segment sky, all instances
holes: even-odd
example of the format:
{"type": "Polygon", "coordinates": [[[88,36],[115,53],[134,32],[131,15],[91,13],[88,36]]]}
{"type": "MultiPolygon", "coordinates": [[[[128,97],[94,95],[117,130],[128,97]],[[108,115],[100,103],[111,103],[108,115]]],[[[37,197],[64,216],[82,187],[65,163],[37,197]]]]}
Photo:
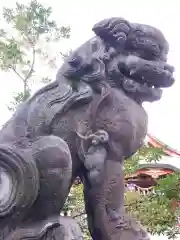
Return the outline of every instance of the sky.
{"type": "MultiPolygon", "coordinates": [[[[177,28],[180,17],[178,3],[174,0],[169,1],[157,0],[146,1],[142,0],[119,0],[103,1],[93,0],[89,1],[85,0],[68,0],[64,1],[46,0],[39,1],[46,6],[51,6],[53,10],[53,16],[59,25],[69,25],[71,28],[71,39],[61,44],[61,50],[65,51],[69,49],[74,49],[92,36],[93,36],[92,27],[96,22],[105,18],[114,17],[123,17],[130,21],[148,24],[152,25],[162,30],[170,45],[170,51],[168,61],[170,64],[175,66],[176,70],[175,74],[176,82],[173,87],[164,91],[162,101],[150,104],[144,104],[149,116],[149,132],[159,138],[167,144],[176,149],[180,149],[180,143],[179,139],[180,129],[179,125],[180,119],[180,113],[179,109],[180,95],[180,68],[178,70],[178,65],[180,53],[179,41],[180,33],[179,27],[177,28]]],[[[12,115],[7,109],[7,104],[11,101],[13,92],[21,90],[21,85],[13,73],[8,73],[0,72],[1,85],[0,90],[0,108],[1,112],[0,117],[0,126],[12,115]]],[[[12,6],[15,4],[15,0],[1,0],[0,6],[12,6]]],[[[28,0],[22,0],[18,2],[28,3],[28,0]]],[[[40,85],[35,85],[36,90],[40,85]]]]}

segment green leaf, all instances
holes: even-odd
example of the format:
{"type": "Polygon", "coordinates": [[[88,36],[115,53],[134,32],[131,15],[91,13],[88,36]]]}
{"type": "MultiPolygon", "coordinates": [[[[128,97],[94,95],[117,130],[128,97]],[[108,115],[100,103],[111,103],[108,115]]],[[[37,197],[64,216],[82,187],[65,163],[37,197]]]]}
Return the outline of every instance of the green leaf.
{"type": "Polygon", "coordinates": [[[14,93],[13,100],[10,104],[10,106],[8,106],[8,109],[11,111],[15,111],[19,104],[23,103],[25,101],[29,98],[31,93],[30,89],[26,89],[26,90],[25,94],[24,92],[20,92],[15,94],[14,93]]]}
{"type": "MultiPolygon", "coordinates": [[[[8,71],[13,71],[14,74],[21,79],[22,85],[22,92],[20,92],[18,96],[14,97],[13,101],[9,107],[13,112],[18,104],[26,99],[26,94],[27,88],[30,88],[32,81],[31,82],[28,80],[35,80],[31,78],[36,75],[41,74],[41,69],[35,68],[39,63],[48,65],[50,68],[55,67],[55,62],[56,56],[51,56],[50,52],[45,50],[45,46],[41,43],[46,43],[46,45],[54,43],[62,38],[69,38],[70,34],[70,28],[65,26],[59,26],[52,18],[52,8],[44,6],[36,0],[32,0],[27,4],[22,4],[17,2],[15,8],[3,8],[3,18],[8,26],[8,30],[6,33],[6,29],[0,29],[0,66],[1,70],[8,71]],[[28,85],[24,89],[24,84],[28,85]]],[[[45,81],[48,82],[48,76],[45,81]]]]}

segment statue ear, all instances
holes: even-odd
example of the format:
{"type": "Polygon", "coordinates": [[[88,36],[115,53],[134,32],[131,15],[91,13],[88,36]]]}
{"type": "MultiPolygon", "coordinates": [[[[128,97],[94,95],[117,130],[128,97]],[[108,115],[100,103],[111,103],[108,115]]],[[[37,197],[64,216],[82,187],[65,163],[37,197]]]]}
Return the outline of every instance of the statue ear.
{"type": "Polygon", "coordinates": [[[116,44],[123,46],[126,41],[128,35],[131,29],[130,23],[124,19],[122,18],[109,18],[111,19],[106,19],[101,21],[94,25],[94,26],[92,29],[95,33],[98,36],[103,40],[111,44],[116,44]]]}

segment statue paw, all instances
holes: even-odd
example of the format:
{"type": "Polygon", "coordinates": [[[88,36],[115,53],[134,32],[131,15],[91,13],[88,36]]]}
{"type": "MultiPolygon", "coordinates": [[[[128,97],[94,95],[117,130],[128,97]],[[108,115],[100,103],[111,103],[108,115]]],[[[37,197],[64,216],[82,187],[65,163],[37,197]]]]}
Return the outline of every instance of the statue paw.
{"type": "Polygon", "coordinates": [[[29,239],[35,239],[50,240],[54,239],[55,240],[84,240],[83,235],[79,226],[74,219],[73,219],[69,217],[55,216],[57,217],[50,218],[44,221],[39,222],[35,224],[27,225],[23,228],[18,228],[7,237],[6,240],[10,240],[29,239]]]}
{"type": "Polygon", "coordinates": [[[115,222],[116,229],[119,230],[121,238],[119,239],[124,240],[131,240],[129,239],[138,240],[150,240],[149,234],[147,232],[142,226],[142,225],[132,218],[125,213],[124,210],[120,209],[115,210],[110,209],[108,210],[108,214],[111,219],[111,221],[115,222]]]}

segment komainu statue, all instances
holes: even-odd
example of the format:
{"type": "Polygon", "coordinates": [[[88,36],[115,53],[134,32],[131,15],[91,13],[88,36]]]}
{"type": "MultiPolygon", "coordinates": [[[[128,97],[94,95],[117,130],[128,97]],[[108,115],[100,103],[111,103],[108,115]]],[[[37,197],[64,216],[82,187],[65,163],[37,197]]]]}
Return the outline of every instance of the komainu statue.
{"type": "Polygon", "coordinates": [[[27,239],[46,240],[64,240],[83,239],[81,231],[76,222],[69,217],[62,217],[60,214],[74,179],[79,176],[84,184],[84,196],[89,228],[93,240],[136,240],[149,239],[148,235],[142,226],[127,216],[124,210],[124,190],[123,161],[132,155],[142,146],[147,130],[147,115],[141,104],[146,101],[151,102],[159,100],[162,95],[162,89],[172,86],[174,82],[173,74],[174,68],[167,63],[167,56],[169,49],[167,41],[161,32],[156,28],[146,25],[131,23],[122,18],[110,18],[99,22],[93,26],[95,36],[89,40],[72,53],[64,63],[57,74],[56,80],[41,89],[20,106],[11,118],[3,127],[0,132],[0,240],[23,240],[27,239]]]}

